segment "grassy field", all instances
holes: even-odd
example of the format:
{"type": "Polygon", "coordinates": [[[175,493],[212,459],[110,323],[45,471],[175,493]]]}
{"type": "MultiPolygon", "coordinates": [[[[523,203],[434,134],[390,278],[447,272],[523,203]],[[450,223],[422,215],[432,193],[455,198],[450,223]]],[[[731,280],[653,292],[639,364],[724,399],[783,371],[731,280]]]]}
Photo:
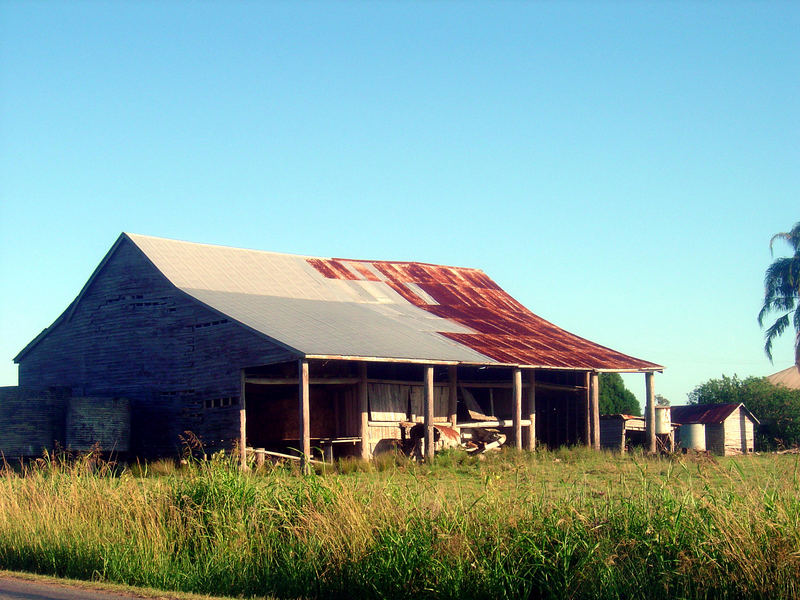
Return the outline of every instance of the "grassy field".
{"type": "Polygon", "coordinates": [[[506,452],[480,461],[457,452],[443,454],[431,465],[413,465],[389,456],[373,464],[346,461],[330,472],[303,477],[289,468],[276,467],[244,475],[224,457],[177,470],[165,463],[133,470],[92,469],[87,459],[66,465],[48,460],[22,474],[7,469],[0,479],[0,567],[84,579],[98,579],[161,589],[226,595],[337,598],[706,598],[800,598],[800,491],[798,455],[764,455],[724,459],[623,457],[579,448],[529,453],[506,452]]]}

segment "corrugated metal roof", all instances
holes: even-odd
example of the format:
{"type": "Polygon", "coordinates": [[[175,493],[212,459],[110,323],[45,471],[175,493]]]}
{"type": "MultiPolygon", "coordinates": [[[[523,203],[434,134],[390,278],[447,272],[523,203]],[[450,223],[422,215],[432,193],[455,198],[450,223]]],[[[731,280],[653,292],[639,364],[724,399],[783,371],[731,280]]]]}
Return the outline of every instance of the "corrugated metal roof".
{"type": "Polygon", "coordinates": [[[558,327],[531,312],[503,290],[483,272],[476,269],[402,262],[309,259],[309,263],[327,278],[334,280],[344,276],[352,280],[354,273],[374,270],[383,275],[384,283],[411,304],[446,320],[458,323],[469,328],[468,332],[440,331],[447,337],[493,359],[498,363],[567,368],[596,369],[660,369],[659,365],[623,354],[580,337],[558,327]]]}
{"type": "Polygon", "coordinates": [[[800,372],[797,366],[793,365],[793,366],[773,374],[767,377],[768,381],[774,385],[778,385],[786,387],[790,389],[800,389],[800,372]]]}
{"type": "Polygon", "coordinates": [[[660,370],[659,365],[631,357],[576,336],[536,316],[500,288],[480,270],[409,262],[368,261],[309,257],[185,242],[124,233],[175,286],[212,308],[305,355],[320,355],[450,361],[485,364],[508,364],[560,368],[624,370],[660,370]]]}
{"type": "Polygon", "coordinates": [[[746,407],[740,403],[723,403],[719,404],[705,404],[674,406],[671,407],[671,418],[672,422],[682,424],[695,423],[716,424],[721,423],[731,415],[737,409],[742,406],[749,416],[758,424],[758,421],[746,407]]]}

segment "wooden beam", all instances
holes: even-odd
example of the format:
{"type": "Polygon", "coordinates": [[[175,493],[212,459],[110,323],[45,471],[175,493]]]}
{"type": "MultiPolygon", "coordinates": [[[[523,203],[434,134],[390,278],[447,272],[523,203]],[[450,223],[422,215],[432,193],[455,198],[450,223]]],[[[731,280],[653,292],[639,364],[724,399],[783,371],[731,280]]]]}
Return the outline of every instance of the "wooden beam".
{"type": "Polygon", "coordinates": [[[246,432],[246,396],[245,392],[246,386],[246,380],[243,368],[240,372],[240,403],[239,418],[240,422],[239,441],[240,466],[243,470],[247,468],[246,432]]]}
{"type": "MultiPolygon", "coordinates": [[[[303,461],[303,457],[291,455],[263,449],[261,449],[265,455],[277,457],[278,458],[295,460],[299,461],[303,461]]],[[[319,461],[310,459],[304,462],[306,463],[323,465],[326,463],[319,461]]]]}
{"type": "Polygon", "coordinates": [[[591,372],[591,395],[592,429],[592,447],[596,450],[600,450],[599,409],[599,376],[597,372],[591,372]]]}
{"type": "Polygon", "coordinates": [[[425,453],[425,460],[431,460],[434,456],[435,452],[434,445],[434,387],[433,383],[434,373],[434,367],[427,364],[424,368],[424,431],[425,453]]]}
{"type": "Polygon", "coordinates": [[[586,391],[585,396],[585,404],[586,408],[585,413],[585,439],[584,439],[586,447],[591,447],[592,443],[592,437],[591,433],[592,429],[591,392],[591,375],[588,370],[585,374],[585,387],[586,391]]]}
{"type": "MultiPolygon", "coordinates": [[[[305,359],[333,360],[352,361],[362,361],[388,363],[411,364],[434,365],[457,365],[460,361],[401,358],[371,357],[366,356],[346,355],[312,354],[308,354],[305,359]]],[[[478,367],[485,363],[475,363],[478,367]]]]}
{"type": "Polygon", "coordinates": [[[655,407],[654,388],[654,373],[649,372],[645,374],[646,392],[645,422],[646,430],[646,436],[648,443],[649,453],[656,453],[655,407]]]}
{"type": "MultiPolygon", "coordinates": [[[[247,383],[262,385],[298,385],[300,379],[296,378],[273,378],[251,377],[246,379],[247,383]]],[[[348,378],[314,378],[309,380],[309,385],[323,385],[327,384],[336,385],[351,385],[360,383],[360,378],[356,377],[350,377],[348,378]]]]}
{"type": "Polygon", "coordinates": [[[368,461],[371,456],[369,441],[369,419],[368,396],[367,362],[359,362],[359,388],[358,392],[359,396],[360,426],[361,448],[361,458],[368,461]]]}
{"type": "Polygon", "coordinates": [[[301,358],[298,362],[298,371],[299,387],[298,391],[299,401],[299,427],[302,463],[304,472],[309,474],[310,470],[311,451],[310,434],[309,367],[308,360],[301,358]]]}
{"type": "Polygon", "coordinates": [[[529,384],[527,388],[527,420],[531,421],[527,429],[528,433],[526,440],[527,444],[527,449],[532,452],[536,447],[536,372],[532,368],[529,375],[529,384]]]}
{"type": "MultiPolygon", "coordinates": [[[[473,388],[488,388],[509,389],[513,388],[513,382],[481,381],[467,381],[463,380],[459,382],[462,387],[473,388]]],[[[585,391],[586,387],[582,386],[536,382],[535,385],[537,389],[545,389],[554,391],[577,392],[585,391]]],[[[522,384],[523,388],[527,388],[530,384],[526,382],[522,384]]]]}
{"type": "Polygon", "coordinates": [[[512,375],[513,385],[512,408],[512,415],[514,434],[515,446],[517,450],[522,450],[522,428],[521,424],[522,414],[522,374],[520,368],[515,368],[512,375]]]}
{"type": "MultiPolygon", "coordinates": [[[[513,420],[506,419],[502,420],[498,419],[498,420],[483,421],[467,422],[463,422],[459,424],[459,428],[464,429],[470,429],[490,427],[490,428],[503,427],[513,427],[514,423],[513,420]]],[[[520,422],[522,426],[530,426],[532,422],[527,419],[522,419],[520,422]]],[[[443,423],[437,423],[437,425],[443,425],[443,423]]]]}
{"type": "MultiPolygon", "coordinates": [[[[402,385],[414,387],[424,387],[424,382],[417,381],[401,380],[387,379],[371,378],[367,381],[370,383],[385,384],[398,385],[402,385]]],[[[434,387],[448,387],[448,382],[434,382],[434,387]]]]}
{"type": "MultiPolygon", "coordinates": [[[[361,383],[359,377],[347,377],[329,378],[321,377],[310,379],[310,385],[352,385],[361,383]]],[[[247,377],[246,383],[261,385],[298,385],[298,378],[285,378],[247,377]]],[[[463,381],[458,384],[464,387],[484,389],[486,388],[513,389],[513,382],[463,381]]],[[[537,389],[543,389],[555,391],[573,392],[577,393],[586,390],[586,386],[577,386],[536,382],[537,389]]],[[[424,383],[417,381],[382,379],[369,378],[367,382],[372,383],[403,385],[422,387],[424,383]]],[[[434,387],[448,387],[450,382],[435,382],[434,387]]],[[[525,382],[522,385],[525,390],[530,384],[525,382]]],[[[455,365],[449,365],[449,369],[455,369],[455,365]]]]}
{"type": "Polygon", "coordinates": [[[457,366],[453,365],[448,367],[448,419],[452,424],[455,428],[457,421],[457,395],[458,383],[457,366]]]}

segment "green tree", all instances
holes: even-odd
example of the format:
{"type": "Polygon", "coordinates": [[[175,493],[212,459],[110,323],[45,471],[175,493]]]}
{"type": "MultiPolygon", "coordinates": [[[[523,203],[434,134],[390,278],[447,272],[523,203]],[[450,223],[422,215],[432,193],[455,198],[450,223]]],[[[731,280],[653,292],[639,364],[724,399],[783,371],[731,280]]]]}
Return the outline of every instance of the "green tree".
{"type": "Polygon", "coordinates": [[[693,404],[742,403],[749,409],[760,422],[756,435],[757,447],[762,448],[772,448],[780,446],[793,446],[800,445],[800,391],[773,385],[766,378],[752,377],[741,380],[736,376],[728,377],[723,375],[721,379],[712,379],[696,387],[689,395],[689,402],[693,404]]]}
{"type": "Polygon", "coordinates": [[[657,406],[670,406],[670,400],[668,399],[664,396],[660,394],[655,394],[655,401],[657,406]]]}
{"type": "Polygon", "coordinates": [[[620,374],[616,373],[601,373],[599,376],[599,410],[601,414],[627,414],[641,416],[641,408],[634,394],[624,386],[624,382],[620,374]]]}
{"type": "Polygon", "coordinates": [[[765,320],[772,319],[775,313],[779,315],[772,325],[768,327],[765,333],[765,352],[772,361],[772,343],[791,323],[796,333],[795,342],[795,362],[800,369],[800,221],[788,232],[781,232],[772,237],[770,244],[771,254],[775,240],[782,240],[788,243],[793,253],[791,257],[782,257],[774,260],[765,272],[765,288],[763,305],[758,316],[758,324],[763,327],[765,320]]]}

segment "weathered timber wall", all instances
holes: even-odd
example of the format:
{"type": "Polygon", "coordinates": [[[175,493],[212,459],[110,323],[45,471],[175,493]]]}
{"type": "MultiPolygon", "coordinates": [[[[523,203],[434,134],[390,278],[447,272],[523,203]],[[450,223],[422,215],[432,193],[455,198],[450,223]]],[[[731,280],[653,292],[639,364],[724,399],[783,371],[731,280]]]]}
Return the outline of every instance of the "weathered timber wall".
{"type": "Polygon", "coordinates": [[[724,421],[724,451],[725,455],[732,455],[754,451],[754,424],[747,415],[747,413],[740,407],[724,421]]]}
{"type": "Polygon", "coordinates": [[[57,442],[64,443],[64,420],[68,393],[65,389],[37,390],[15,386],[0,388],[0,451],[6,458],[41,455],[45,450],[52,450],[57,442]]]}
{"type": "Polygon", "coordinates": [[[130,400],[122,398],[73,397],[68,400],[66,413],[65,440],[67,448],[78,451],[87,451],[99,444],[99,449],[106,452],[127,453],[130,449],[130,400]]]}
{"type": "Polygon", "coordinates": [[[229,321],[176,289],[129,240],[123,240],[86,291],[71,316],[55,324],[49,334],[19,359],[19,385],[39,389],[55,386],[70,387],[74,396],[125,397],[131,399],[131,452],[144,457],[170,455],[180,450],[180,436],[188,430],[199,436],[209,449],[233,446],[239,431],[240,368],[291,359],[289,352],[234,322],[229,321]]]}
{"type": "Polygon", "coordinates": [[[721,455],[725,455],[725,438],[724,423],[715,424],[709,423],[706,426],[706,450],[714,454],[721,455]]]}
{"type": "Polygon", "coordinates": [[[600,418],[600,441],[601,447],[614,450],[621,451],[625,451],[625,421],[622,417],[616,418],[600,418]]]}

